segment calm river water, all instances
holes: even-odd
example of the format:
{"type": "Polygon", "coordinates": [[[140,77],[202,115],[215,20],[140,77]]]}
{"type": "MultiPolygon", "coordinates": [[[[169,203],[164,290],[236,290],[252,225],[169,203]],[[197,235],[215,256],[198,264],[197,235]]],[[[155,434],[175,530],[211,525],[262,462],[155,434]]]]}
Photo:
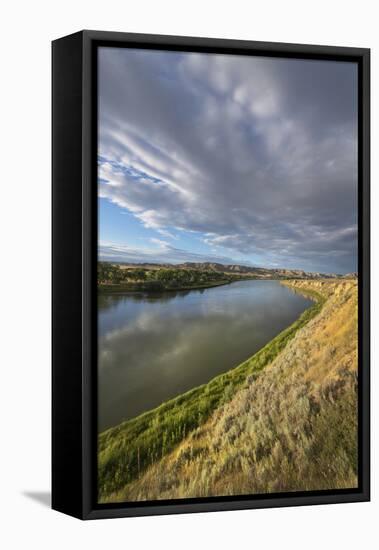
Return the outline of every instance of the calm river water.
{"type": "Polygon", "coordinates": [[[98,370],[99,426],[100,431],[157,406],[166,400],[208,381],[213,377],[234,367],[249,357],[290,324],[311,304],[309,300],[274,281],[244,281],[209,289],[163,293],[151,295],[99,295],[99,366],[98,370]]]}

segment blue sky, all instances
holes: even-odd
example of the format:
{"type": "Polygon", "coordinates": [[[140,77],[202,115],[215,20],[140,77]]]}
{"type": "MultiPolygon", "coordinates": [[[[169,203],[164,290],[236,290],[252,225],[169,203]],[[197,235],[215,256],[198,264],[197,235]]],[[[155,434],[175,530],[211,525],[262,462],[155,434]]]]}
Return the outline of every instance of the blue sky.
{"type": "MultiPolygon", "coordinates": [[[[229,251],[225,250],[225,256],[221,252],[221,246],[217,249],[204,242],[204,234],[198,233],[192,233],[167,226],[167,231],[170,235],[165,232],[163,235],[155,229],[147,227],[128,210],[110,202],[110,200],[99,198],[99,229],[101,246],[100,250],[107,251],[103,259],[112,259],[112,250],[116,251],[115,257],[122,261],[142,262],[151,261],[176,263],[186,261],[205,261],[212,260],[232,262],[231,258],[227,256],[229,251]]],[[[241,261],[250,263],[249,259],[240,257],[241,261]]]]}
{"type": "Polygon", "coordinates": [[[99,257],[106,260],[140,262],[214,261],[271,267],[297,268],[312,271],[344,273],[357,270],[357,77],[355,64],[345,63],[135,50],[101,47],[99,57],[99,257]]]}

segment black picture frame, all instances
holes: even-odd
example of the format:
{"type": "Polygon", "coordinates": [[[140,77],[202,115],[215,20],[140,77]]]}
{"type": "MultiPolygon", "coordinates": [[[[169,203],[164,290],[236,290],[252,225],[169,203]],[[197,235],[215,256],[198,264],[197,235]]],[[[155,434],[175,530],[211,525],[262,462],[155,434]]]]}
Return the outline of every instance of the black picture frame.
{"type": "Polygon", "coordinates": [[[52,42],[52,138],[53,222],[52,279],[52,508],[81,519],[90,519],[290,506],[366,501],[370,500],[370,49],[259,42],[250,41],[150,35],[85,30],[52,42]],[[358,162],[359,178],[358,224],[359,228],[359,271],[358,286],[359,308],[359,489],[258,495],[101,505],[96,503],[96,447],[97,443],[96,380],[97,336],[96,278],[97,246],[97,178],[96,158],[97,146],[97,48],[103,45],[166,50],[352,61],[358,64],[359,88],[359,158],[358,162]]]}

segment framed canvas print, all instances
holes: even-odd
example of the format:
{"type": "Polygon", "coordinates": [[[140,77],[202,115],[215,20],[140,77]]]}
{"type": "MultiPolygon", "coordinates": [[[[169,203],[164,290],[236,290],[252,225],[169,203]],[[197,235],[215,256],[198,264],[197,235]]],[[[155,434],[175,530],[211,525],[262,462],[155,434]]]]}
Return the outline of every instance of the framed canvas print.
{"type": "Polygon", "coordinates": [[[53,508],[83,519],[362,501],[369,500],[369,50],[364,49],[84,31],[53,41],[53,508]]]}

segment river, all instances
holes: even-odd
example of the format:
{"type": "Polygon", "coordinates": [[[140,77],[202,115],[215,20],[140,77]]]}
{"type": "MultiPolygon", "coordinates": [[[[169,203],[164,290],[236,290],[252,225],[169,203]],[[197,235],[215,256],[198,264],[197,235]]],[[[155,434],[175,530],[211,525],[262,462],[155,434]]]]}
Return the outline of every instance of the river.
{"type": "Polygon", "coordinates": [[[208,381],[215,376],[234,367],[252,355],[282,330],[296,320],[303,311],[311,305],[310,300],[275,281],[241,281],[228,285],[199,290],[183,291],[145,295],[141,294],[117,296],[113,295],[100,295],[98,306],[99,331],[98,390],[98,426],[100,431],[140,414],[183,392],[208,381]]]}

